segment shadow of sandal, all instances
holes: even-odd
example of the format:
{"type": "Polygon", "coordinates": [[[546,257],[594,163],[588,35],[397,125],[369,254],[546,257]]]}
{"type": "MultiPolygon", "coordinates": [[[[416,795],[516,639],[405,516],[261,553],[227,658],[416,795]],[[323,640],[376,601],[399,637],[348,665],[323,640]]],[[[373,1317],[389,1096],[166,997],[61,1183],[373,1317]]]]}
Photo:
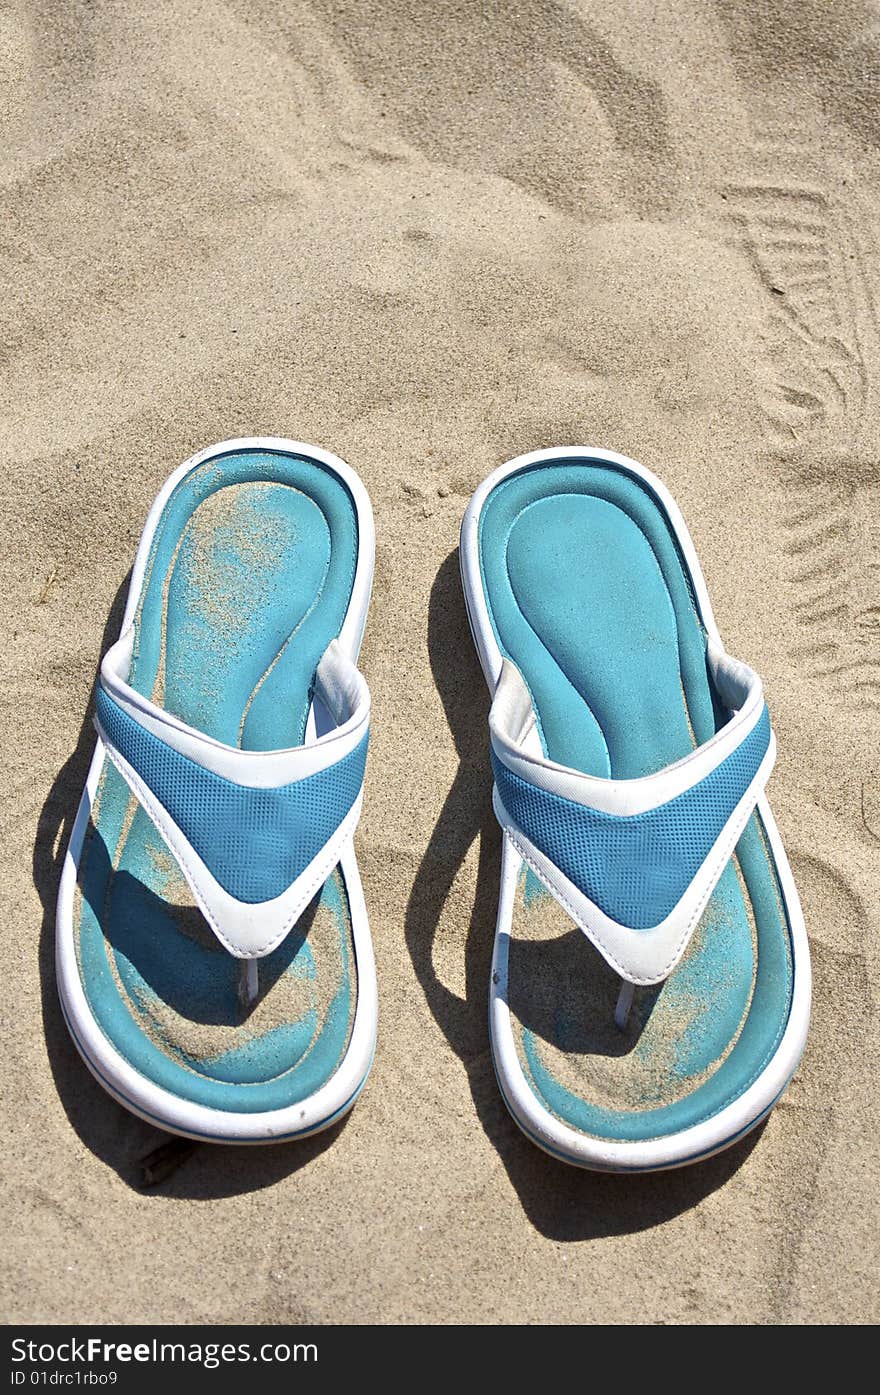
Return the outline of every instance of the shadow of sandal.
{"type": "MultiPolygon", "coordinates": [[[[58,887],[70,835],[96,741],[90,701],[75,748],[55,778],[40,812],[33,854],[33,879],[43,907],[39,952],[43,1030],[55,1085],[70,1123],[85,1146],[132,1188],[160,1187],[163,1195],[207,1200],[259,1190],[302,1168],[332,1144],[345,1127],[347,1117],[322,1133],[299,1142],[260,1147],[194,1144],[165,1132],[123,1109],[92,1077],[73,1045],[61,1012],[55,977],[55,916],[58,887]]],[[[129,583],[127,576],[116,594],[101,641],[101,656],[119,634],[129,583]]]]}
{"type": "Polygon", "coordinates": [[[405,927],[408,950],[431,1011],[466,1070],[478,1119],[501,1158],[527,1216],[542,1234],[557,1241],[580,1240],[647,1229],[686,1211],[725,1183],[739,1168],[754,1146],[764,1125],[717,1157],[671,1172],[630,1176],[587,1172],[554,1159],[529,1142],[509,1115],[495,1080],[488,1040],[487,998],[500,872],[500,833],[492,811],[487,721],[488,697],[470,633],[461,588],[456,551],[442,565],[433,584],[429,606],[428,641],[432,672],[459,755],[459,768],[419,868],[407,906],[405,927]],[[465,998],[455,995],[441,982],[433,967],[434,941],[453,882],[475,839],[480,839],[476,889],[465,949],[465,998]]]}

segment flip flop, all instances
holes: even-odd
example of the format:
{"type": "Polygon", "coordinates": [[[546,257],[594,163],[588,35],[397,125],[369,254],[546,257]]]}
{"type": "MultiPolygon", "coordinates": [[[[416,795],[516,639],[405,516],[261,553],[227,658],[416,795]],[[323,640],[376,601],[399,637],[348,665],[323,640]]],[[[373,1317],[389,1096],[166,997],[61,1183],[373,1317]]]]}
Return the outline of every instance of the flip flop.
{"type": "Polygon", "coordinates": [[[121,634],[102,662],[96,698],[97,745],[63,868],[57,912],[57,977],[64,1015],[77,1048],[100,1083],[130,1111],[179,1135],[216,1142],[267,1143],[316,1133],[350,1110],[368,1075],[376,1041],[377,991],[368,922],[352,842],[361,807],[369,721],[369,692],[356,664],[368,608],[374,557],[373,520],[367,492],[353,470],[331,453],[287,439],[251,438],[225,442],[194,455],[167,480],[150,512],[135,560],[121,634]]]}
{"type": "Polygon", "coordinates": [[[459,556],[473,637],[491,693],[490,733],[495,812],[503,830],[501,884],[490,994],[490,1038],[500,1089],[517,1123],[543,1149],[571,1163],[598,1170],[633,1171],[674,1167],[718,1152],[757,1125],[781,1095],[803,1054],[810,1009],[810,962],[803,919],[787,858],[763,792],[776,752],[759,678],[723,650],[690,535],[662,482],[636,462],[610,451],[575,446],[525,454],[499,468],[477,489],[464,518],[459,556]]]}

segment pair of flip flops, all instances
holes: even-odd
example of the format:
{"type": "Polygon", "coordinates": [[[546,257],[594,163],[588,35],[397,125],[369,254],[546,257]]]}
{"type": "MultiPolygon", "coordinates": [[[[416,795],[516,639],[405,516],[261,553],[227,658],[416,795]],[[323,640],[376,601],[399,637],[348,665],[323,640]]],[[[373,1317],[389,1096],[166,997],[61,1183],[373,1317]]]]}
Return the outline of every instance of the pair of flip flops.
{"type": "MultiPolygon", "coordinates": [[[[501,885],[490,993],[491,1046],[501,1091],[519,1126],[546,1151],[584,1167],[633,1171],[675,1166],[716,1152],[758,1124],[779,1097],[803,1053],[810,1008],[809,954],[796,889],[764,792],[775,749],[758,676],[723,651],[692,543],[677,508],[660,482],[636,462],[608,451],[568,447],[522,456],[500,468],[479,487],[464,516],[460,555],[469,622],[493,700],[489,719],[495,810],[503,831],[501,885]]],[[[57,974],[64,1017],[85,1063],[110,1093],[134,1113],[185,1137],[263,1144],[317,1133],[350,1110],[369,1073],[377,1037],[377,987],[368,921],[352,843],[363,796],[370,699],[357,663],[371,588],[375,535],[368,496],[356,473],[330,452],[272,437],[230,441],[197,454],[170,477],[150,512],[135,561],[121,635],[102,661],[96,700],[98,742],[65,862],[57,909],[57,974]]]]}

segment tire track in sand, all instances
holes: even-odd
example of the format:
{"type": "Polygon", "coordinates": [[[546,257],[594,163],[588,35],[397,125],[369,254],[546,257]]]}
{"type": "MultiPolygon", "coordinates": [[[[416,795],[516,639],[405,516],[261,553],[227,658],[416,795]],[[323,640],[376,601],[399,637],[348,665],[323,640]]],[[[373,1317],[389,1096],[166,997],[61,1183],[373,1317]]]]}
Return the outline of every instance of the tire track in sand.
{"type": "MultiPolygon", "coordinates": [[[[723,192],[740,249],[746,255],[767,297],[762,340],[764,367],[761,401],[768,451],[779,466],[780,514],[785,533],[785,577],[788,595],[788,651],[793,663],[807,663],[825,699],[849,709],[880,714],[880,473],[865,430],[877,405],[877,386],[872,371],[880,341],[876,306],[868,269],[872,262],[865,224],[810,181],[770,180],[732,185],[723,192]]],[[[777,161],[791,169],[801,162],[796,137],[779,138],[777,161]]],[[[772,132],[761,135],[762,166],[773,149],[772,132]]]]}

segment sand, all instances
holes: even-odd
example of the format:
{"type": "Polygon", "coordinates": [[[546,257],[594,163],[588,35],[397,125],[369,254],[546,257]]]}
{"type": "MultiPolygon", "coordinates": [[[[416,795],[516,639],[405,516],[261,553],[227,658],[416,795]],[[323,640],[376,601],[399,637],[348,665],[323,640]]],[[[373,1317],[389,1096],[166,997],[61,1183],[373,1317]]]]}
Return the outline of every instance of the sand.
{"type": "Polygon", "coordinates": [[[880,117],[876,8],[858,0],[524,0],[516,5],[389,0],[13,3],[0,12],[2,354],[3,939],[5,1317],[56,1321],[823,1322],[876,1320],[880,1177],[876,1011],[880,979],[880,278],[880,117]],[[485,737],[486,696],[467,633],[454,555],[462,509],[479,479],[512,453],[581,441],[627,451],[660,472],[690,521],[728,648],[763,673],[781,749],[770,792],[803,896],[816,968],[815,1023],[798,1078],[760,1133],[716,1160],[676,1174],[631,1179],[584,1175],[544,1157],[517,1130],[496,1093],[484,1012],[498,864],[485,737]],[[140,1161],[163,1137],[110,1102],[76,1060],[56,1006],[51,942],[59,863],[94,738],[84,718],[99,656],[119,622],[124,582],[150,501],[168,472],[195,449],[228,436],[284,433],[335,449],[364,476],[376,509],[379,563],[363,662],[374,696],[374,733],[359,847],[380,975],[381,1039],[374,1074],[350,1121],[310,1143],[265,1151],[197,1148],[152,1191],[140,1191],[140,1161]]]}

